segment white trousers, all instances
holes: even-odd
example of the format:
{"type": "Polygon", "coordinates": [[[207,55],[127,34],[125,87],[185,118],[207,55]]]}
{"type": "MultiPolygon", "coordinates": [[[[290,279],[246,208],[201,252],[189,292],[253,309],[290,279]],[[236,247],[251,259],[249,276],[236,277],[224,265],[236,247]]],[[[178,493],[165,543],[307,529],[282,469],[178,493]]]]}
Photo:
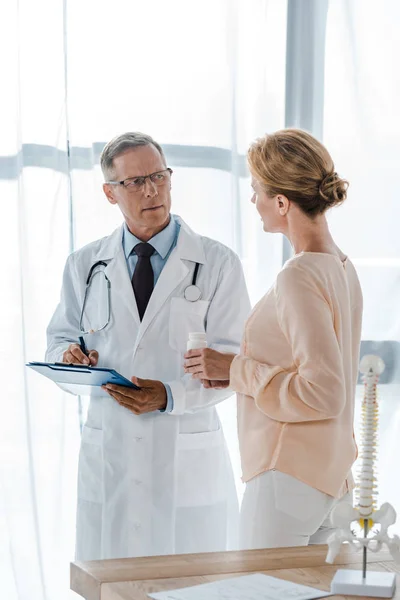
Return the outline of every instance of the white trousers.
{"type": "MultiPolygon", "coordinates": [[[[275,470],[271,470],[257,476],[247,483],[242,503],[240,521],[240,549],[249,549],[287,547],[326,543],[327,538],[333,531],[330,521],[330,512],[338,500],[315,489],[291,476],[275,470]]],[[[350,493],[342,500],[351,501],[350,493]]]]}

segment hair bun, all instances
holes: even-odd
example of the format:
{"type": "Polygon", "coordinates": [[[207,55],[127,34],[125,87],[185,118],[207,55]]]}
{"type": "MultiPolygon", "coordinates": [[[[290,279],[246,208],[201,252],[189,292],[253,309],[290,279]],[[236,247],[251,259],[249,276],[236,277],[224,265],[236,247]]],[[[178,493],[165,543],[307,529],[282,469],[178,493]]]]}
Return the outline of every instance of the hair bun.
{"type": "Polygon", "coordinates": [[[325,201],[328,206],[332,206],[340,204],[347,198],[347,190],[349,185],[348,181],[341,179],[335,171],[333,171],[325,175],[326,176],[321,181],[318,188],[319,194],[325,201]]]}
{"type": "Polygon", "coordinates": [[[348,182],[340,178],[334,170],[334,163],[326,147],[309,133],[302,130],[289,128],[265,135],[254,142],[250,147],[248,153],[248,161],[251,174],[269,197],[274,197],[280,194],[286,196],[289,201],[297,205],[308,217],[313,218],[324,213],[328,208],[345,201],[348,182]]]}

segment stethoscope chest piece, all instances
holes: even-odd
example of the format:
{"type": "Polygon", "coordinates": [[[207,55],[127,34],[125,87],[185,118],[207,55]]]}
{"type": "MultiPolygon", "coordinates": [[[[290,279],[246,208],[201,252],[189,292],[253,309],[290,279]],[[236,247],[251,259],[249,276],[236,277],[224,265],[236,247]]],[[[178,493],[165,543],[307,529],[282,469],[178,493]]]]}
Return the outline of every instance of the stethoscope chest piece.
{"type": "Polygon", "coordinates": [[[194,302],[198,301],[201,297],[201,291],[197,285],[193,285],[188,286],[184,291],[184,296],[186,300],[190,302],[194,302]]]}

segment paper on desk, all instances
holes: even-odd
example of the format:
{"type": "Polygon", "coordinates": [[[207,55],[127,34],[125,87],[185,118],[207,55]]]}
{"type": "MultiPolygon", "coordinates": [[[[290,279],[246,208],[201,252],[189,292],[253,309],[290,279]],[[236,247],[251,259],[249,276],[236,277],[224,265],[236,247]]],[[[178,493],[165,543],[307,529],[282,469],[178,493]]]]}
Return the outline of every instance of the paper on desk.
{"type": "Polygon", "coordinates": [[[208,583],[186,588],[149,594],[150,597],[156,600],[284,600],[314,600],[319,598],[323,598],[333,595],[329,592],[326,592],[269,576],[261,574],[250,575],[208,583]]]}

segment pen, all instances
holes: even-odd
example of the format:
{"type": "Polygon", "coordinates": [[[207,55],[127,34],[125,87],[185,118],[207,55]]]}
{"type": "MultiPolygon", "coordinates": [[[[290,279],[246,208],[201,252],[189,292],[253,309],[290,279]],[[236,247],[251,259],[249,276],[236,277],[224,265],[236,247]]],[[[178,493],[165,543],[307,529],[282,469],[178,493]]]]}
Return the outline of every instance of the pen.
{"type": "Polygon", "coordinates": [[[88,352],[83,336],[79,337],[80,348],[83,353],[87,356],[88,356],[88,352]]]}

